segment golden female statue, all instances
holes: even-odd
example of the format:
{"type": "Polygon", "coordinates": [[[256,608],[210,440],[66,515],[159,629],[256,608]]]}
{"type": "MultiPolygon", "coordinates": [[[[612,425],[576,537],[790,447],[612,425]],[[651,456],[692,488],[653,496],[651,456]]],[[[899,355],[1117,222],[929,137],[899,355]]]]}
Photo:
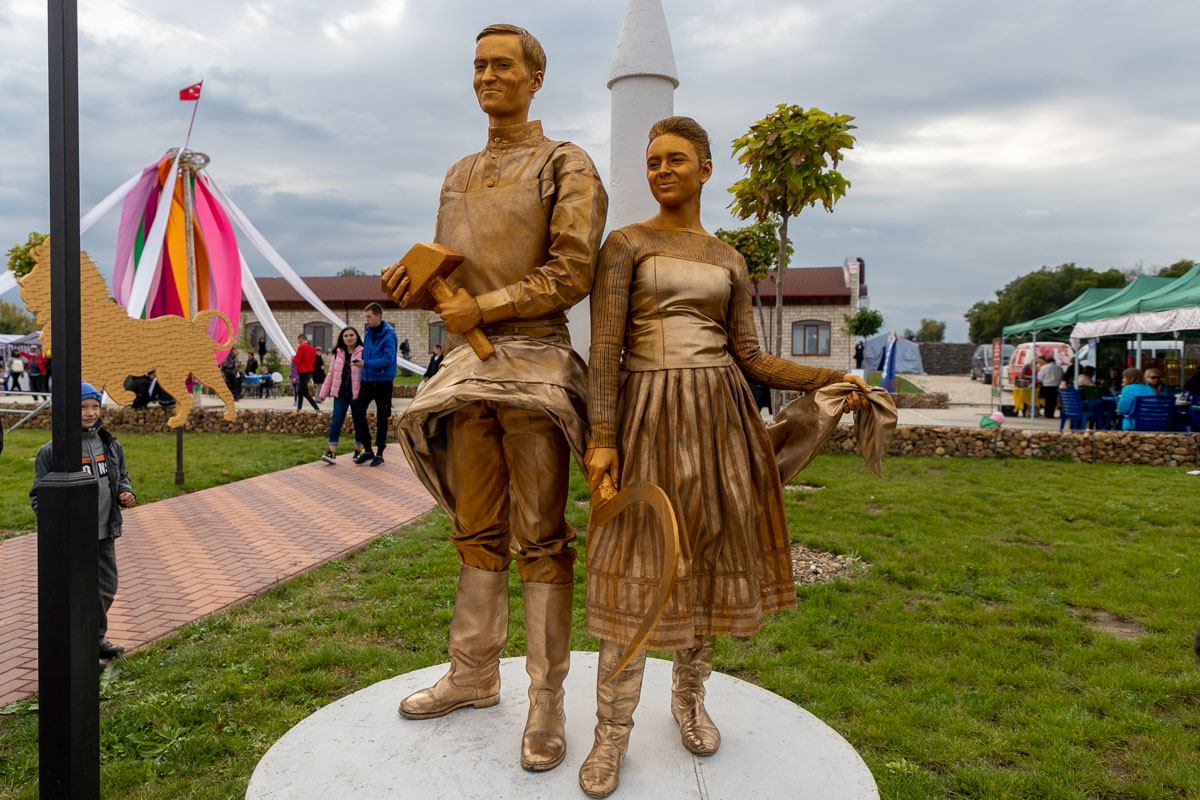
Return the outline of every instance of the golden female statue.
{"type": "MultiPolygon", "coordinates": [[[[662,486],[678,513],[681,544],[676,583],[647,648],[675,651],[671,707],[685,747],[700,756],[716,752],[721,735],[704,708],[704,682],[711,671],[715,635],[747,636],[760,630],[763,614],[796,605],[780,475],[771,441],[746,380],[790,391],[812,389],[848,381],[863,393],[870,390],[856,375],[801,365],[760,352],[751,312],[749,275],[742,256],[701,227],[700,191],[713,172],[708,137],[702,126],[687,117],[670,117],[652,126],[646,157],[647,180],[661,210],[651,219],[612,232],[601,249],[591,301],[593,329],[590,362],[590,440],[584,463],[594,492],[607,474],[618,487],[644,481],[662,486]]],[[[600,639],[595,742],[579,773],[580,788],[591,797],[605,797],[615,791],[640,693],[645,656],[643,651],[606,684],[647,609],[664,556],[661,543],[645,533],[654,526],[646,510],[635,507],[597,531],[588,564],[588,630],[600,639]]],[[[845,406],[853,411],[867,406],[867,395],[852,391],[845,406]]]]}

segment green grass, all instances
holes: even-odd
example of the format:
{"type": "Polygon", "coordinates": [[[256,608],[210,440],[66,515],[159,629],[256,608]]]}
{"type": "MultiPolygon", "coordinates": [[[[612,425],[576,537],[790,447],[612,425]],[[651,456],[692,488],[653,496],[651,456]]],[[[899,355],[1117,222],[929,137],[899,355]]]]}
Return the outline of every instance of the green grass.
{"type": "Polygon", "coordinates": [[[422,375],[417,375],[399,368],[393,382],[396,385],[418,385],[423,378],[422,375]]]}
{"type": "MultiPolygon", "coordinates": [[[[132,483],[140,504],[271,472],[314,460],[323,448],[320,439],[290,435],[249,433],[234,435],[184,432],[184,461],[185,483],[182,487],[174,485],[176,458],[175,434],[171,433],[118,433],[117,437],[124,449],[132,483]]],[[[4,449],[0,457],[0,540],[36,529],[36,518],[30,506],[28,494],[34,478],[36,453],[51,437],[46,430],[19,429],[6,435],[4,449]]]]}
{"type": "MultiPolygon", "coordinates": [[[[897,390],[900,393],[922,393],[925,391],[902,376],[896,376],[897,390]]],[[[867,373],[867,384],[873,386],[882,386],[882,372],[878,371],[871,371],[867,373]]]]}
{"type": "MultiPolygon", "coordinates": [[[[886,800],[941,798],[1121,799],[1190,798],[1200,794],[1200,670],[1189,648],[1200,613],[1194,477],[1174,469],[1022,461],[898,458],[888,460],[882,481],[870,475],[856,456],[820,456],[802,478],[824,490],[786,495],[794,540],[831,551],[856,554],[874,565],[863,579],[798,588],[799,610],[770,616],[761,634],[746,640],[719,639],[715,667],[793,699],[834,727],[864,756],[886,800]],[[1145,635],[1125,642],[1087,623],[1101,610],[1142,626],[1145,635]]],[[[383,678],[443,661],[457,565],[446,518],[438,511],[421,523],[376,541],[363,552],[293,581],[246,607],[216,615],[125,659],[119,672],[103,684],[102,755],[106,798],[240,798],[257,760],[276,739],[315,709],[383,678]]],[[[36,798],[36,716],[24,713],[0,717],[0,797],[36,798]]],[[[596,647],[584,631],[582,541],[577,573],[574,649],[596,647]]],[[[505,655],[523,653],[520,590],[514,571],[511,586],[512,635],[505,655]]],[[[585,490],[575,473],[569,510],[571,524],[583,525],[585,490]]]]}

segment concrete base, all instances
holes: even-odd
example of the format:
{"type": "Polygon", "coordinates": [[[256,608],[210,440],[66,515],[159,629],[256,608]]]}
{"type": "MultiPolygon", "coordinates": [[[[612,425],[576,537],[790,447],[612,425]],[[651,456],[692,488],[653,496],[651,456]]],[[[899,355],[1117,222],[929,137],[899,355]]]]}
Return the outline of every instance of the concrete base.
{"type": "MultiPolygon", "coordinates": [[[[502,702],[489,709],[463,708],[437,720],[411,721],[397,715],[400,699],[435,682],[448,667],[440,665],[408,673],[376,684],[325,707],[294,727],[267,752],[250,779],[246,800],[421,798],[585,798],[577,783],[578,769],[591,747],[595,720],[596,653],[575,651],[566,685],[568,753],[563,763],[550,772],[530,773],[519,767],[519,748],[527,710],[524,657],[501,660],[502,702]]],[[[829,727],[798,706],[759,687],[716,672],[709,678],[706,706],[722,732],[722,748],[712,757],[695,757],[683,747],[669,708],[671,663],[648,658],[640,705],[615,798],[653,798],[659,800],[810,797],[825,800],[877,800],[879,795],[870,771],[850,745],[829,727]]]]}

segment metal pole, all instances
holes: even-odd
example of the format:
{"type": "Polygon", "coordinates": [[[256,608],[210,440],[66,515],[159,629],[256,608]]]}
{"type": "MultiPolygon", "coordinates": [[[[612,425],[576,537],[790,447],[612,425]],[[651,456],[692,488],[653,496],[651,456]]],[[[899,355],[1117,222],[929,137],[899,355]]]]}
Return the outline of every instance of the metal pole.
{"type": "Polygon", "coordinates": [[[98,650],[98,544],[96,532],[98,482],[80,469],[81,433],[80,275],[77,9],[75,0],[48,0],[48,71],[51,265],[52,425],[52,472],[43,477],[38,488],[39,797],[49,800],[91,800],[100,796],[98,650]]]}
{"type": "Polygon", "coordinates": [[[1136,333],[1136,343],[1135,366],[1140,370],[1142,366],[1142,333],[1136,333]]]}
{"type": "Polygon", "coordinates": [[[1037,340],[1037,335],[1036,331],[1032,333],[1032,339],[1030,359],[1031,372],[1030,393],[1030,419],[1032,423],[1037,417],[1037,364],[1036,366],[1037,354],[1036,346],[1037,340]]]}
{"type": "Polygon", "coordinates": [[[197,284],[193,219],[192,178],[194,173],[191,165],[186,162],[187,153],[180,160],[180,168],[183,185],[183,203],[185,215],[185,237],[186,263],[188,287],[188,320],[193,319],[198,311],[197,284]]]}
{"type": "Polygon", "coordinates": [[[183,485],[185,481],[183,463],[183,427],[176,428],[176,460],[175,485],[183,485]]]}

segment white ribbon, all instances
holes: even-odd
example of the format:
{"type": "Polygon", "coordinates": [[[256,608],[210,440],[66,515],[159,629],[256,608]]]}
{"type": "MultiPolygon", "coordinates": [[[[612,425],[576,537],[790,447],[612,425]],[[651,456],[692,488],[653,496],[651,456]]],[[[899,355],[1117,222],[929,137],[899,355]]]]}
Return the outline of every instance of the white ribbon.
{"type": "Polygon", "coordinates": [[[180,150],[172,164],[160,197],[154,222],[145,239],[145,246],[141,255],[126,310],[129,317],[138,319],[142,316],[154,278],[160,268],[159,258],[164,242],[166,228],[178,172],[179,159],[184,151],[180,150]]]}
{"type": "Polygon", "coordinates": [[[16,275],[10,271],[5,271],[0,274],[0,296],[18,286],[16,275]]]}
{"type": "Polygon", "coordinates": [[[80,221],[80,235],[86,232],[109,211],[125,198],[142,177],[143,170],[140,170],[131,177],[82,217],[80,221]]]}
{"type": "Polygon", "coordinates": [[[315,309],[340,328],[345,326],[345,320],[328,308],[262,235],[233,201],[218,186],[210,171],[208,175],[208,184],[227,212],[250,241],[284,279],[315,309]]]}
{"type": "MultiPolygon", "coordinates": [[[[295,352],[274,316],[244,258],[239,249],[239,255],[242,271],[242,289],[244,298],[248,301],[268,337],[289,360],[294,356],[295,352]]],[[[255,347],[252,342],[251,348],[255,347]]]]}

